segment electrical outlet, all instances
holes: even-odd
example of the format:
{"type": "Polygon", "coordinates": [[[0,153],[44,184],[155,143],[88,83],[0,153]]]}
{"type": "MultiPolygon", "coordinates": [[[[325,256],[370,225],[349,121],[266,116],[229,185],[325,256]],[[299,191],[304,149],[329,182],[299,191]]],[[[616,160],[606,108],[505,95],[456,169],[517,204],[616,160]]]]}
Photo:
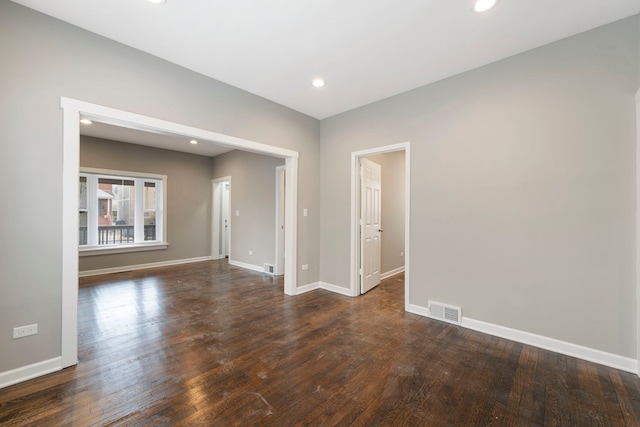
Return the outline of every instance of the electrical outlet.
{"type": "Polygon", "coordinates": [[[403,257],[404,256],[404,252],[400,252],[400,256],[403,257]]]}
{"type": "Polygon", "coordinates": [[[38,332],[38,324],[34,324],[30,325],[13,328],[13,339],[24,337],[32,335],[36,335],[38,332]]]}
{"type": "Polygon", "coordinates": [[[253,255],[253,251],[251,250],[249,250],[249,255],[253,255]]]}
{"type": "Polygon", "coordinates": [[[301,267],[303,271],[308,270],[308,266],[309,268],[308,264],[303,264],[301,267]]]}

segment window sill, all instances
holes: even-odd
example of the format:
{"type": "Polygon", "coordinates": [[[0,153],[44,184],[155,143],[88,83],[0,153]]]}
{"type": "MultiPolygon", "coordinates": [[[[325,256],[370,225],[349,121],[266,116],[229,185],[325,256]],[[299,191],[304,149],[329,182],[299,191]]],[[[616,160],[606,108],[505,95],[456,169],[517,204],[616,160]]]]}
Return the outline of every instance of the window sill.
{"type": "Polygon", "coordinates": [[[169,244],[165,242],[155,242],[153,243],[146,243],[123,245],[119,245],[94,247],[82,247],[78,249],[79,255],[80,257],[89,256],[113,254],[147,251],[160,250],[168,249],[169,244]]]}

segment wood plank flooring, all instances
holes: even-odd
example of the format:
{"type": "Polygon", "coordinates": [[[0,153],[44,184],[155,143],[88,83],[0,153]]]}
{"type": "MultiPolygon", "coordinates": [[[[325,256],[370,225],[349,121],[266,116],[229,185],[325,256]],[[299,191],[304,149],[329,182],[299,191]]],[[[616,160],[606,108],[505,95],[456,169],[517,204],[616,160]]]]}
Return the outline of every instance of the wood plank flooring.
{"type": "Polygon", "coordinates": [[[320,290],[293,297],[282,295],[283,281],[228,265],[224,260],[81,279],[79,310],[79,364],[71,368],[0,390],[0,426],[112,425],[117,426],[243,426],[352,425],[375,426],[640,426],[640,381],[638,376],[403,312],[403,276],[389,279],[363,297],[350,298],[320,290]]]}

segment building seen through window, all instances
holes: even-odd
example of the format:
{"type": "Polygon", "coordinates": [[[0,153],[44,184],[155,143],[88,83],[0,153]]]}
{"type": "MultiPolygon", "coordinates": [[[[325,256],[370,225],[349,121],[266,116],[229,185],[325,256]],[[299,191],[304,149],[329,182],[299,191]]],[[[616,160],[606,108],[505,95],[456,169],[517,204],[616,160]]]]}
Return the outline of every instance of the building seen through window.
{"type": "Polygon", "coordinates": [[[88,247],[122,245],[162,241],[162,229],[159,225],[163,209],[161,199],[163,180],[145,177],[125,176],[117,176],[82,172],[79,178],[79,247],[88,247]]]}

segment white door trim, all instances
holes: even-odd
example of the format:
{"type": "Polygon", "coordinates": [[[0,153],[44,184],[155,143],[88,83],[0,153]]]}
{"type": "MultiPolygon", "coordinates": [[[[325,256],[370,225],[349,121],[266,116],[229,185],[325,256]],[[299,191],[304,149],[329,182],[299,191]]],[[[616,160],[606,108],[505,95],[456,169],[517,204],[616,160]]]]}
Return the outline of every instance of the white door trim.
{"type": "Polygon", "coordinates": [[[182,135],[199,140],[203,143],[210,141],[232,148],[284,158],[286,162],[286,202],[285,211],[290,224],[285,233],[285,275],[284,294],[292,295],[296,294],[297,272],[297,206],[298,152],[257,142],[218,133],[173,122],[65,97],[61,97],[60,101],[63,112],[63,159],[62,182],[62,273],[61,364],[63,368],[77,364],[78,344],[78,201],[78,187],[80,140],[79,118],[81,114],[91,119],[110,124],[141,130],[182,135]]]}
{"type": "Polygon", "coordinates": [[[636,213],[635,217],[636,223],[636,359],[637,367],[636,372],[639,377],[640,375],[640,276],[640,203],[640,88],[636,93],[635,97],[636,103],[636,213]]]}
{"type": "MultiPolygon", "coordinates": [[[[211,255],[213,259],[219,259],[224,258],[224,254],[221,254],[222,252],[220,244],[220,234],[221,210],[218,204],[219,200],[216,200],[220,197],[218,192],[221,191],[221,183],[227,183],[231,184],[231,176],[227,176],[219,178],[212,179],[212,236],[211,244],[212,243],[211,255]]],[[[229,230],[231,226],[231,216],[229,216],[229,230]]],[[[229,240],[229,254],[230,252],[230,238],[229,240]]]]}
{"type": "Polygon", "coordinates": [[[359,266],[360,252],[359,229],[359,208],[360,204],[359,197],[360,178],[359,177],[359,158],[396,151],[405,151],[405,157],[405,268],[405,309],[407,312],[409,307],[410,287],[410,196],[410,142],[396,144],[353,152],[351,154],[351,240],[350,263],[351,278],[350,279],[350,293],[353,297],[359,295],[359,266]]]}

